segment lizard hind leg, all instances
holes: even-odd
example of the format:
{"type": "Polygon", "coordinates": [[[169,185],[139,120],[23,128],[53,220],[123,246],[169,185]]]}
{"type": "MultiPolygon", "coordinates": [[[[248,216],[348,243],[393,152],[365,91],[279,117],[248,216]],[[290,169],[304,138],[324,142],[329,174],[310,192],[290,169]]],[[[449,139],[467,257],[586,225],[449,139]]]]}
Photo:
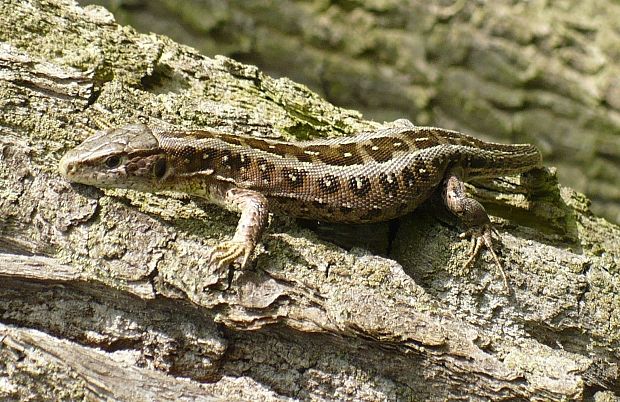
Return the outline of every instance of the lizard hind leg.
{"type": "Polygon", "coordinates": [[[504,290],[508,290],[508,281],[501,262],[496,253],[493,244],[492,234],[495,233],[499,238],[499,233],[492,225],[484,207],[476,200],[467,196],[464,190],[464,184],[457,174],[451,172],[447,176],[443,183],[442,194],[443,201],[448,210],[460,219],[460,220],[467,228],[466,232],[460,234],[460,238],[471,237],[472,245],[469,258],[465,265],[465,269],[469,269],[474,263],[484,246],[490,252],[501,276],[503,280],[504,290]]]}

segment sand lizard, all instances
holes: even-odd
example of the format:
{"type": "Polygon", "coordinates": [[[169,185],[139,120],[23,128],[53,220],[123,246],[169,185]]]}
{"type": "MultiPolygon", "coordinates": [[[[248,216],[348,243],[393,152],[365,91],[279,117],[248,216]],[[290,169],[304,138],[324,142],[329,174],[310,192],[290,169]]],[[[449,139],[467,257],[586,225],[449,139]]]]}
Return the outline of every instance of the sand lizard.
{"type": "Polygon", "coordinates": [[[441,191],[443,203],[469,228],[473,247],[467,266],[473,262],[484,245],[489,249],[507,285],[506,277],[492,244],[490,220],[483,206],[464,192],[463,182],[473,178],[501,176],[522,173],[542,165],[541,153],[530,144],[510,145],[485,142],[459,132],[433,127],[418,127],[406,120],[399,120],[389,127],[352,136],[301,142],[292,142],[223,133],[210,130],[175,130],[150,128],[142,123],[100,131],[66,154],[59,163],[60,173],[70,181],[107,188],[126,188],[150,192],[172,190],[199,196],[242,213],[233,238],[218,245],[212,250],[210,262],[220,267],[236,262],[245,267],[267,224],[269,212],[316,220],[349,223],[367,223],[394,219],[412,211],[436,191],[441,191]]]}

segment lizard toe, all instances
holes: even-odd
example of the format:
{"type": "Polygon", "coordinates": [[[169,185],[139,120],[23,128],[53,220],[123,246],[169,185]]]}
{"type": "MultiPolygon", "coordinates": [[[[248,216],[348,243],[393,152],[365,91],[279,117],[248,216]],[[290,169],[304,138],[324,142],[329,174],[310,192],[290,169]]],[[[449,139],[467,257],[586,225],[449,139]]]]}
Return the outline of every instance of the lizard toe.
{"type": "Polygon", "coordinates": [[[218,269],[236,262],[238,262],[241,268],[244,268],[247,263],[249,256],[251,253],[251,248],[246,243],[238,241],[230,240],[221,243],[214,248],[209,258],[209,264],[215,265],[218,269]]]}
{"type": "Polygon", "coordinates": [[[461,238],[470,237],[472,246],[469,254],[469,258],[465,264],[465,270],[469,269],[475,262],[477,258],[480,254],[483,246],[490,252],[501,276],[502,276],[504,291],[508,291],[509,287],[507,277],[503,268],[503,265],[499,259],[495,251],[492,239],[492,233],[498,234],[498,231],[490,224],[484,224],[470,229],[460,235],[461,238]]]}

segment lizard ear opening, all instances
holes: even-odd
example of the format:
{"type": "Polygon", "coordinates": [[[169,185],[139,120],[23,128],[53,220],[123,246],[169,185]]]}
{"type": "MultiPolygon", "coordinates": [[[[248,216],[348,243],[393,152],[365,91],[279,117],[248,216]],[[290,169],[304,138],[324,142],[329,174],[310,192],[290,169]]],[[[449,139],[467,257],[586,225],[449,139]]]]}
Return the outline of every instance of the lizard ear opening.
{"type": "Polygon", "coordinates": [[[155,163],[153,167],[153,172],[154,176],[158,179],[162,179],[165,175],[167,171],[167,164],[166,160],[162,158],[163,159],[158,159],[155,163]]]}

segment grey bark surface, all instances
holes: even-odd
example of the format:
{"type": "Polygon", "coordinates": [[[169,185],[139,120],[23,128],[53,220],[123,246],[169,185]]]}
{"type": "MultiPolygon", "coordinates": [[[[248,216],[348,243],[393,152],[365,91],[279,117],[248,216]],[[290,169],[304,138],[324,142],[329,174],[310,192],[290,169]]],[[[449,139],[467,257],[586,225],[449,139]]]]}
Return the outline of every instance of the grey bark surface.
{"type": "Polygon", "coordinates": [[[178,41],[195,46],[205,54],[223,54],[259,67],[268,73],[304,83],[335,104],[356,109],[378,122],[406,117],[421,125],[427,124],[456,129],[503,142],[530,142],[542,148],[546,161],[559,168],[560,182],[587,194],[592,199],[594,212],[620,224],[620,63],[620,4],[615,0],[511,1],[450,1],[398,0],[348,1],[300,0],[274,1],[134,0],[130,1],[82,0],[111,6],[122,21],[144,32],[168,33],[178,41]]]}
{"type": "Polygon", "coordinates": [[[206,263],[211,246],[233,234],[237,216],[182,194],[148,194],[68,184],[55,171],[61,155],[89,135],[89,128],[140,121],[184,127],[213,127],[225,131],[291,139],[350,134],[379,125],[362,119],[358,112],[339,109],[290,79],[272,79],[256,68],[222,57],[208,58],[163,36],[138,34],[133,28],[118,26],[109,12],[97,7],[81,8],[69,0],[31,1],[0,2],[0,338],[0,400],[116,400],[440,400],[457,398],[475,400],[613,400],[620,395],[620,270],[620,228],[590,213],[586,197],[558,185],[554,170],[477,184],[469,190],[487,206],[502,236],[500,253],[512,287],[507,295],[490,257],[486,252],[468,273],[461,269],[468,256],[469,242],[459,239],[460,228],[438,218],[430,205],[401,220],[388,258],[357,247],[346,250],[286,218],[274,217],[252,269],[226,274],[213,271],[206,263]]]}

